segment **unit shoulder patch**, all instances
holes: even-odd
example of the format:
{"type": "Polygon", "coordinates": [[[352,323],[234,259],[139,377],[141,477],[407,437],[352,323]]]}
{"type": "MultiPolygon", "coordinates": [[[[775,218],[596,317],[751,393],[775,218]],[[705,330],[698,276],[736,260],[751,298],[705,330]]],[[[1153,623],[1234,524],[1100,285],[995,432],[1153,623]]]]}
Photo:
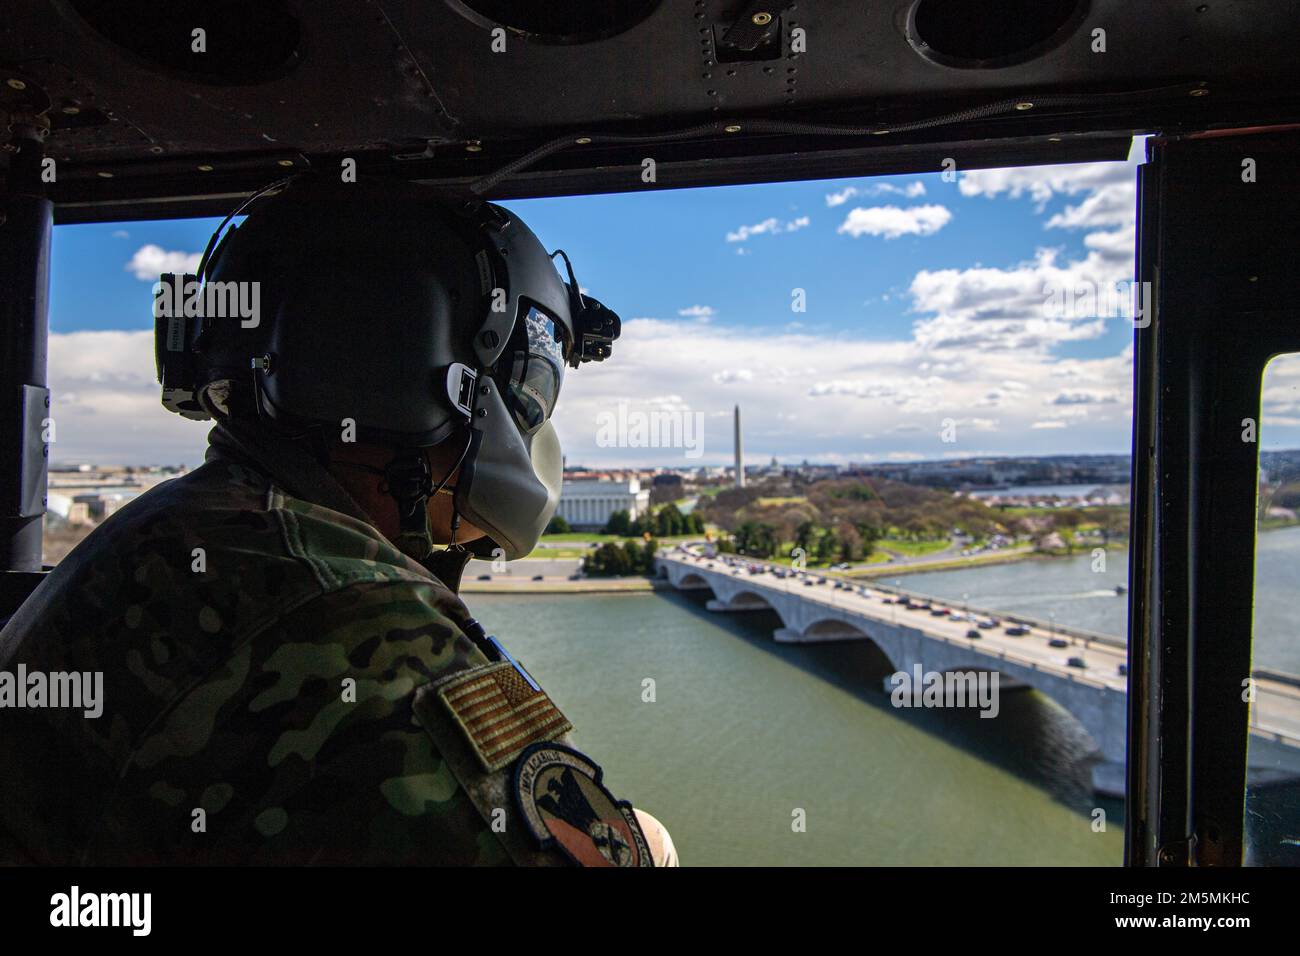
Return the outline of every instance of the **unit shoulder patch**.
{"type": "Polygon", "coordinates": [[[530,744],[555,738],[573,729],[571,724],[543,690],[535,689],[510,662],[499,662],[466,671],[436,685],[438,696],[468,741],[485,771],[494,772],[506,766],[530,744]]]}
{"type": "Polygon", "coordinates": [[[582,866],[654,866],[653,857],[630,803],[616,800],[602,784],[602,770],[584,754],[559,744],[541,743],[529,747],[521,754],[516,765],[511,788],[520,811],[531,833],[545,847],[556,845],[573,862],[582,866]]]}

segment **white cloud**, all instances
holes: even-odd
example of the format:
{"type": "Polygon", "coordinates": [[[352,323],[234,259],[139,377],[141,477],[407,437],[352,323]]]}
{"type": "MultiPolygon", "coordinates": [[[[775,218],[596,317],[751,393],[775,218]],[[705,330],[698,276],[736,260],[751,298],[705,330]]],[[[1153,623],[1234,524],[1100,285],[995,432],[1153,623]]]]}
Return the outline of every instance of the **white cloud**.
{"type": "Polygon", "coordinates": [[[1262,412],[1258,437],[1262,448],[1293,448],[1300,445],[1300,352],[1276,357],[1267,366],[1263,379],[1262,396],[1262,412]]]}
{"type": "Polygon", "coordinates": [[[917,180],[902,186],[886,183],[875,183],[865,186],[848,186],[836,192],[825,195],[825,202],[828,207],[836,207],[842,205],[852,198],[885,195],[899,195],[908,198],[917,198],[926,194],[926,188],[924,182],[917,180]]]}
{"type": "Polygon", "coordinates": [[[1133,261],[1136,239],[1135,222],[1131,221],[1117,230],[1088,233],[1083,239],[1085,247],[1097,251],[1104,260],[1122,264],[1127,269],[1133,261]]]}
{"type": "MultiPolygon", "coordinates": [[[[753,455],[779,454],[794,460],[914,460],[956,451],[974,455],[976,446],[940,444],[943,418],[963,420],[983,451],[1002,454],[1124,450],[1128,440],[1127,402],[1132,373],[1131,350],[1103,359],[1058,359],[1047,350],[984,351],[971,363],[970,352],[933,345],[919,337],[886,341],[805,332],[763,333],[747,327],[685,322],[673,319],[628,319],[610,363],[591,363],[567,376],[555,423],[570,464],[721,463],[731,455],[731,406],[738,402],[745,414],[746,446],[753,455]],[[674,450],[612,449],[596,445],[598,416],[621,401],[707,415],[702,458],[688,461],[674,450]],[[1039,421],[1046,403],[1061,393],[1117,396],[1118,402],[1084,406],[1053,406],[1053,419],[1039,421]],[[997,392],[997,417],[973,418],[985,396],[997,392]],[[1075,419],[1069,411],[1086,406],[1092,415],[1075,419]]],[[[137,463],[200,462],[206,425],[181,419],[162,408],[153,374],[152,337],[149,332],[80,332],[50,336],[49,364],[58,430],[55,459],[137,463]]]]}
{"type": "Polygon", "coordinates": [[[951,213],[946,207],[934,204],[905,208],[890,205],[877,207],[855,207],[836,231],[857,238],[865,234],[893,239],[909,234],[928,235],[935,233],[951,220],[951,213]]]}
{"type": "Polygon", "coordinates": [[[163,409],[155,376],[152,331],[85,331],[49,335],[49,377],[51,392],[51,412],[56,428],[51,458],[55,463],[87,460],[128,464],[201,463],[208,424],[186,420],[163,409]]]}
{"type": "Polygon", "coordinates": [[[134,274],[138,280],[156,282],[162,273],[185,273],[192,274],[196,272],[201,258],[201,253],[191,253],[180,251],[168,251],[155,244],[148,244],[139,248],[124,268],[134,274]]]}
{"type": "Polygon", "coordinates": [[[1061,391],[1047,401],[1048,404],[1061,406],[1076,405],[1112,404],[1121,400],[1119,394],[1113,391],[1101,392],[1089,390],[1076,390],[1072,391],[1061,391]]]}
{"type": "Polygon", "coordinates": [[[727,242],[744,242],[753,236],[767,234],[772,235],[797,231],[810,225],[810,217],[806,215],[783,223],[775,217],[770,217],[758,223],[751,225],[742,225],[735,230],[727,233],[726,238],[727,242]]]}
{"type": "Polygon", "coordinates": [[[1034,259],[1005,269],[987,267],[917,272],[910,287],[915,311],[934,314],[915,325],[916,340],[932,348],[972,348],[982,350],[1044,350],[1063,342],[1091,339],[1104,334],[1106,322],[1102,317],[1063,315],[1048,308],[1048,289],[1100,288],[1132,277],[1132,260],[1107,257],[1095,249],[1083,259],[1061,263],[1058,250],[1040,249],[1034,259]]]}
{"type": "Polygon", "coordinates": [[[1081,258],[1067,261],[1059,249],[1038,248],[1033,259],[1004,268],[980,267],[917,272],[910,289],[915,312],[931,314],[916,324],[916,339],[932,348],[971,348],[979,350],[1048,350],[1061,343],[1096,338],[1105,333],[1106,321],[1092,314],[1061,315],[1062,310],[1048,308],[1048,291],[1092,289],[1101,294],[1133,279],[1136,192],[1135,187],[1136,163],[1132,161],[972,171],[964,174],[959,187],[963,195],[988,197],[1028,195],[1038,202],[1040,213],[1052,196],[1079,196],[1079,201],[1050,216],[1044,224],[1046,229],[1089,230],[1082,239],[1087,253],[1081,258]]]}
{"type": "Polygon", "coordinates": [[[1109,183],[1094,190],[1079,204],[1068,207],[1063,211],[1052,216],[1046,224],[1046,228],[1094,228],[1100,226],[1129,226],[1135,219],[1136,187],[1134,181],[1119,183],[1109,183]]]}
{"type": "Polygon", "coordinates": [[[859,195],[859,190],[857,187],[849,186],[837,192],[826,195],[825,199],[827,207],[836,207],[859,195]]]}
{"type": "Polygon", "coordinates": [[[129,231],[119,229],[111,233],[112,237],[115,238],[124,239],[129,238],[129,231]]]}
{"type": "Polygon", "coordinates": [[[735,382],[748,382],[753,380],[753,372],[748,369],[725,369],[715,373],[712,377],[714,382],[720,384],[727,384],[735,382]]]}
{"type": "Polygon", "coordinates": [[[1113,185],[1133,185],[1136,167],[1130,163],[1100,162],[1094,163],[1000,169],[983,169],[964,172],[959,183],[960,193],[965,196],[983,196],[992,198],[1005,194],[1012,199],[1027,194],[1041,206],[1054,195],[1073,195],[1083,192],[1092,192],[1113,185]]]}
{"type": "Polygon", "coordinates": [[[686,317],[706,319],[716,315],[716,311],[713,307],[706,305],[699,305],[697,304],[678,310],[678,315],[686,317]]]}
{"type": "MultiPolygon", "coordinates": [[[[974,363],[966,353],[931,347],[918,339],[882,340],[799,332],[775,333],[711,323],[683,322],[675,317],[627,319],[612,362],[589,364],[567,376],[555,423],[570,464],[612,465],[654,462],[683,465],[725,461],[731,456],[731,405],[743,407],[748,452],[764,459],[774,453],[796,460],[933,459],[946,452],[975,453],[975,445],[941,443],[942,419],[959,419],[987,453],[1064,453],[1085,450],[1123,451],[1128,445],[1128,396],[1132,372],[1130,351],[1100,359],[1059,359],[1044,350],[983,352],[974,363]],[[598,414],[616,408],[619,401],[706,414],[702,458],[688,461],[670,449],[604,448],[596,445],[598,414]],[[1048,425],[1039,421],[1045,397],[1063,392],[1117,397],[1119,401],[1082,406],[1053,406],[1048,425]],[[983,397],[998,390],[997,416],[973,417],[983,397]],[[1072,408],[1088,408],[1088,417],[1071,417],[1072,408]]],[[[50,337],[50,375],[57,428],[56,461],[90,460],[135,463],[201,462],[207,425],[178,418],[162,409],[154,376],[151,332],[58,333],[50,337]]]]}
{"type": "MultiPolygon", "coordinates": [[[[653,382],[659,391],[680,396],[689,409],[706,413],[702,462],[724,462],[731,454],[731,406],[739,402],[744,414],[747,452],[765,459],[775,453],[793,460],[842,460],[935,458],[955,448],[940,441],[943,418],[954,418],[990,454],[1074,452],[1082,449],[1121,452],[1129,445],[1129,422],[1125,416],[1132,373],[1130,352],[1099,359],[1061,359],[1046,350],[982,352],[977,362],[964,362],[968,354],[926,344],[918,339],[884,340],[824,335],[796,329],[777,333],[746,328],[642,318],[626,322],[612,362],[590,364],[567,378],[555,422],[570,464],[628,464],[652,460],[645,450],[595,447],[595,421],[641,382],[653,382]],[[1120,401],[1086,406],[1093,414],[1075,418],[1067,407],[1052,406],[1051,424],[1040,424],[1045,399],[1064,391],[1118,396],[1120,401]],[[996,415],[973,415],[983,397],[999,391],[996,415]]],[[[684,464],[670,449],[652,459],[665,465],[684,464]]],[[[961,442],[956,451],[974,455],[976,446],[961,442]]]]}

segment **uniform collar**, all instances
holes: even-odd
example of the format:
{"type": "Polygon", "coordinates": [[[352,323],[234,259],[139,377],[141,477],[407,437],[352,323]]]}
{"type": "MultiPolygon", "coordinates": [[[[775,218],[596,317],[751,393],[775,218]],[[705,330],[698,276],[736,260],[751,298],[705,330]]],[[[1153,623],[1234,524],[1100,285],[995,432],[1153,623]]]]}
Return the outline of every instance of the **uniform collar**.
{"type": "MultiPolygon", "coordinates": [[[[363,522],[385,540],[389,540],[379,531],[377,522],[352,497],[316,457],[307,441],[274,437],[254,425],[231,419],[218,421],[209,434],[209,447],[205,456],[205,461],[230,461],[262,472],[293,497],[336,511],[363,522]]],[[[464,568],[473,555],[462,546],[433,552],[426,560],[416,562],[452,592],[458,592],[464,568]]]]}

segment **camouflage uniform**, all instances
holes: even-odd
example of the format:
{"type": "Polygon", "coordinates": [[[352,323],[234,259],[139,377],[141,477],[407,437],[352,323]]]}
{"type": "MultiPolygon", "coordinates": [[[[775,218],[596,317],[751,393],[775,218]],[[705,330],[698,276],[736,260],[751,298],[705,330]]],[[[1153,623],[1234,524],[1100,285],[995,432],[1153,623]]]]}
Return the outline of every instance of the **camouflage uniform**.
{"type": "Polygon", "coordinates": [[[210,455],[205,466],[143,494],[94,532],[54,570],[0,634],[0,670],[103,671],[104,711],[96,720],[70,709],[0,709],[0,859],[52,863],[564,863],[557,850],[542,850],[519,823],[503,771],[488,773],[480,766],[432,690],[438,680],[490,662],[461,629],[468,611],[451,590],[358,517],[295,497],[248,460],[210,455]],[[344,681],[355,680],[355,703],[343,699],[344,681]],[[195,832],[202,808],[206,832],[195,832]],[[494,810],[506,832],[492,828],[494,810]]]}

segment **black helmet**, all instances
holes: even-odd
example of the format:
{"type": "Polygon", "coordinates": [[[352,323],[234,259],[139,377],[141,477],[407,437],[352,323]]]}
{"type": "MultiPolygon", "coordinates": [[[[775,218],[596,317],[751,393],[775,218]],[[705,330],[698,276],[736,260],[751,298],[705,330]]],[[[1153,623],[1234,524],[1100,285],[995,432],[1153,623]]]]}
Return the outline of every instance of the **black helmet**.
{"type": "MultiPolygon", "coordinates": [[[[455,492],[455,506],[512,559],[530,551],[556,508],[562,475],[558,445],[550,420],[567,366],[605,358],[619,331],[619,317],[579,291],[570,266],[567,285],[539,240],[516,215],[491,203],[448,199],[407,183],[384,185],[295,183],[259,205],[204,258],[198,277],[163,277],[155,296],[156,352],[164,405],[189,418],[210,418],[232,390],[250,390],[258,415],[286,434],[324,433],[405,450],[411,467],[426,459],[415,451],[461,434],[466,444],[455,492]]],[[[423,523],[429,476],[414,475],[399,506],[423,523]]],[[[403,482],[389,479],[395,496],[403,482]]]]}

